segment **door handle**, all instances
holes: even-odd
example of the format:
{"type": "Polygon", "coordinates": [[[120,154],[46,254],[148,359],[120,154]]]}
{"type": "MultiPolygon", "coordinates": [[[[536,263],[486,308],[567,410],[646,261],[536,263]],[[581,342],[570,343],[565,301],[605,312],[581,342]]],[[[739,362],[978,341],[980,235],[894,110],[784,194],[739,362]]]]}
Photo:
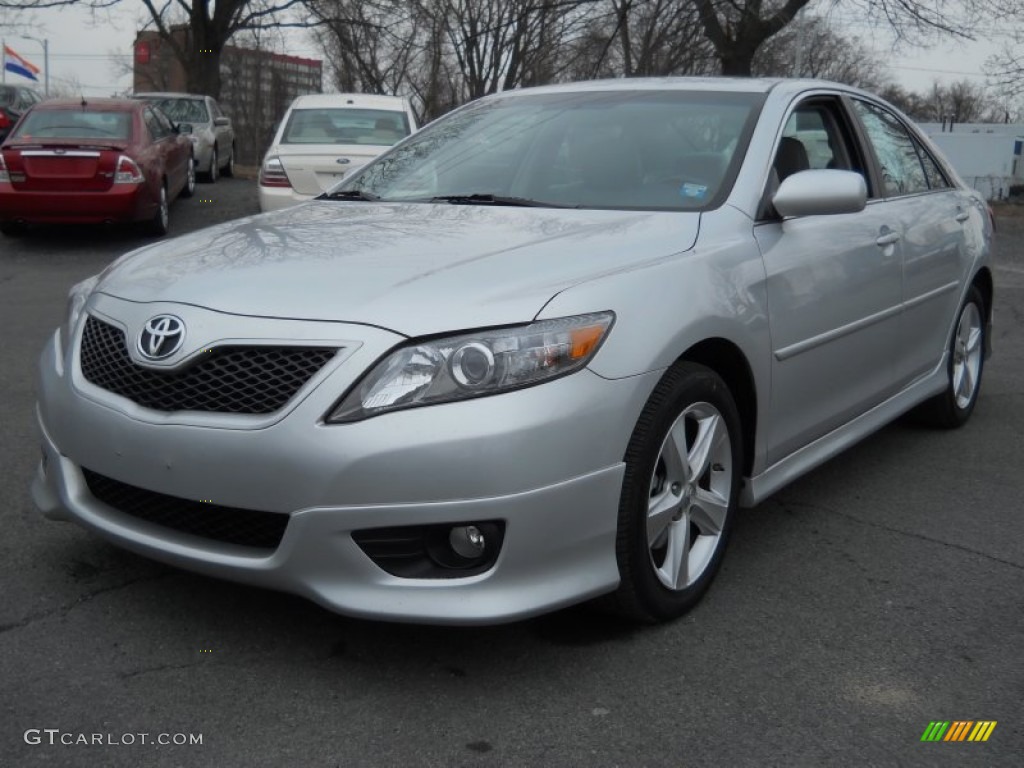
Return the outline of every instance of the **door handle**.
{"type": "Polygon", "coordinates": [[[884,247],[898,242],[901,238],[899,233],[890,231],[890,232],[880,236],[876,239],[876,244],[881,247],[884,247]]]}
{"type": "Polygon", "coordinates": [[[965,211],[959,211],[955,217],[955,220],[960,223],[966,222],[969,218],[969,213],[965,211]]]}

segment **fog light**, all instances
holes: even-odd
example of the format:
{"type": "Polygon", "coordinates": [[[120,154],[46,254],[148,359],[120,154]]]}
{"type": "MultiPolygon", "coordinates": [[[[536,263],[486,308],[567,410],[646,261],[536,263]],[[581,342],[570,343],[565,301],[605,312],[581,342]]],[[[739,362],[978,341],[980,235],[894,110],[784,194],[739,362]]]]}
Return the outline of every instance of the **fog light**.
{"type": "Polygon", "coordinates": [[[482,532],[474,525],[452,527],[449,536],[449,543],[453,551],[461,557],[468,559],[475,559],[483,555],[486,545],[486,541],[482,532]]]}

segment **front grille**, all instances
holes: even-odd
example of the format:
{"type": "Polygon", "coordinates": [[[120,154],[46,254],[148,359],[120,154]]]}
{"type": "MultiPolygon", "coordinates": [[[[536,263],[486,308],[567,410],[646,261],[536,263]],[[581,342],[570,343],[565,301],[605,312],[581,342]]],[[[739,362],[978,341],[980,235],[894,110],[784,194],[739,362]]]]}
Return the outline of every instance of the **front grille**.
{"type": "Polygon", "coordinates": [[[105,476],[82,467],[82,471],[91,495],[123,514],[177,531],[217,541],[249,547],[273,550],[279,545],[290,517],[285,513],[269,512],[229,507],[171,496],[136,487],[105,476]]]}
{"type": "Polygon", "coordinates": [[[96,386],[125,397],[142,406],[161,411],[189,410],[226,413],[265,414],[278,410],[335,355],[338,349],[283,346],[231,346],[215,347],[181,370],[163,371],[144,368],[134,363],[127,351],[125,335],[121,329],[90,316],[86,321],[81,344],[81,367],[84,377],[96,386]]]}

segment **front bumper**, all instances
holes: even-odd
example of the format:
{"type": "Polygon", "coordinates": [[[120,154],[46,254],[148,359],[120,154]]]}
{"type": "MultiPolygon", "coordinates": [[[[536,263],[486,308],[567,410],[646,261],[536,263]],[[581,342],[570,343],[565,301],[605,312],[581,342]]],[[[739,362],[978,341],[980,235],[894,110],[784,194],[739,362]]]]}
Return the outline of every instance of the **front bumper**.
{"type": "MultiPolygon", "coordinates": [[[[640,410],[657,381],[657,374],[610,381],[586,371],[539,386],[494,397],[393,413],[350,425],[324,425],[318,420],[378,352],[362,349],[299,397],[279,420],[249,429],[236,416],[231,429],[169,420],[164,414],[152,415],[109,393],[90,391],[71,359],[65,369],[54,335],[41,358],[38,413],[44,456],[33,485],[33,499],[49,518],[74,520],[121,546],[163,562],[211,575],[304,595],[330,609],[350,615],[404,621],[467,624],[510,621],[561,607],[614,589],[618,582],[615,542],[625,446],[640,410]],[[227,506],[289,513],[289,521],[279,547],[269,553],[216,542],[142,521],[109,507],[89,494],[80,466],[139,487],[187,499],[210,499],[227,506]],[[414,579],[392,576],[377,566],[352,539],[352,531],[370,528],[478,521],[505,520],[505,539],[496,564],[487,572],[463,578],[414,579]]],[[[365,344],[386,348],[390,341],[379,337],[365,344]]]]}

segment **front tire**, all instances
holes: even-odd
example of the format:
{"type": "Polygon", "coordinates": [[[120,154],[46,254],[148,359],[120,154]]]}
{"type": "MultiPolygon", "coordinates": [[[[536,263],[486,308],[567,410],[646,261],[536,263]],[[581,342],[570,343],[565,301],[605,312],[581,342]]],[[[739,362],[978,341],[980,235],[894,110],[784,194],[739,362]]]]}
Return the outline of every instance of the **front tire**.
{"type": "Polygon", "coordinates": [[[947,429],[958,428],[967,422],[973,412],[979,395],[984,364],[984,352],[986,347],[985,304],[983,296],[976,286],[971,286],[958,314],[957,321],[948,351],[947,376],[947,387],[944,392],[926,401],[914,412],[919,421],[929,426],[947,429]]]}
{"type": "Polygon", "coordinates": [[[724,381],[711,368],[681,361],[668,370],[651,396],[636,425],[625,455],[626,470],[620,502],[616,553],[621,580],[618,591],[611,597],[618,611],[635,620],[648,623],[670,620],[684,614],[697,603],[717,573],[728,541],[738,500],[743,458],[741,422],[733,397],[724,381]]]}

